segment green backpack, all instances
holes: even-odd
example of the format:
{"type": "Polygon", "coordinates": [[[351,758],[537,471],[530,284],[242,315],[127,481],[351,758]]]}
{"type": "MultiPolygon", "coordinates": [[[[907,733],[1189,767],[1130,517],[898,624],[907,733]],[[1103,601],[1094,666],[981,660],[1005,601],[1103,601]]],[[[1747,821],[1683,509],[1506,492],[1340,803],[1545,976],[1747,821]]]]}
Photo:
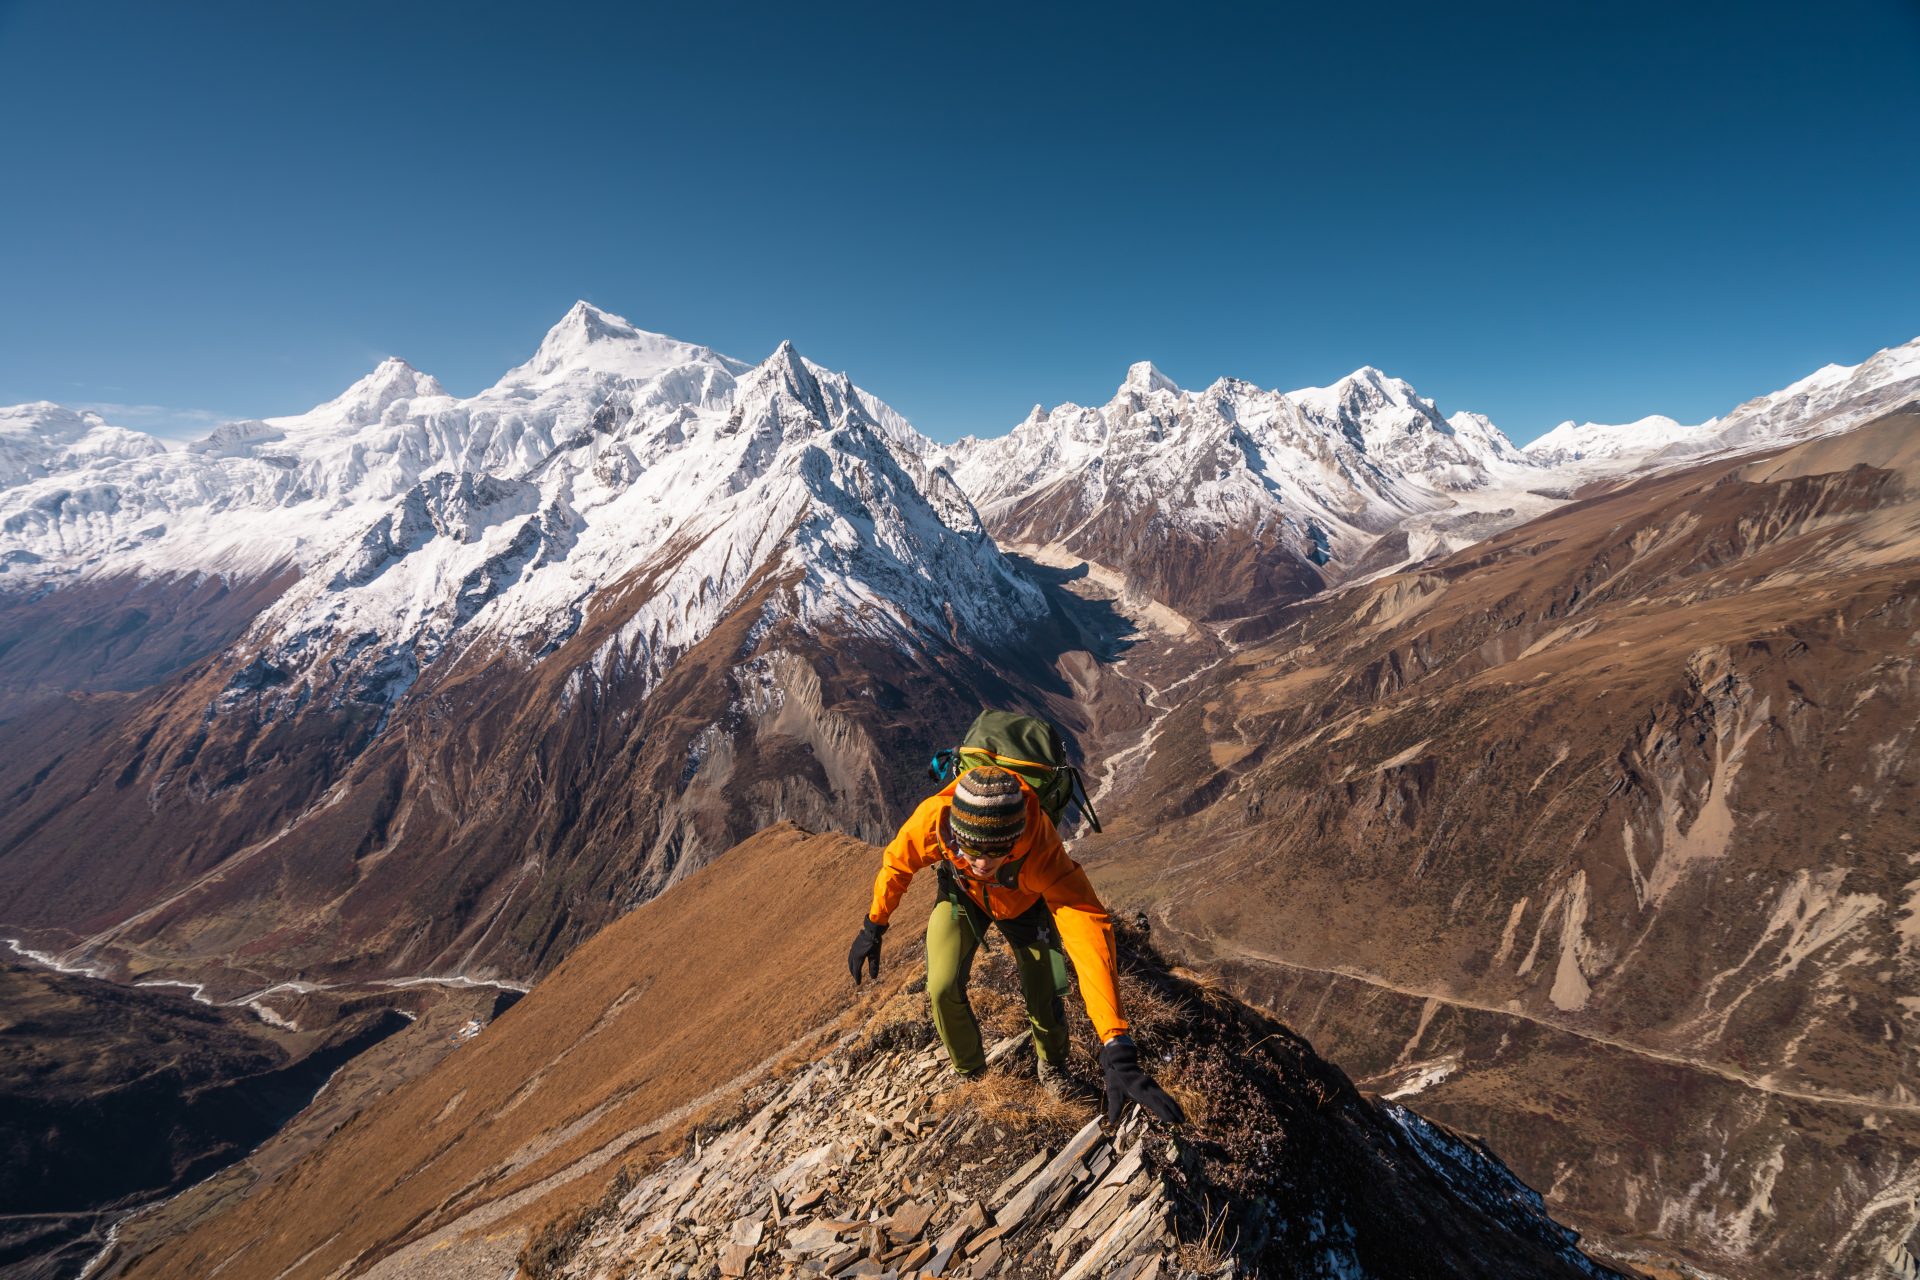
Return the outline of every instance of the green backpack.
{"type": "Polygon", "coordinates": [[[1057,827],[1070,803],[1077,806],[1093,833],[1102,831],[1079,770],[1067,762],[1065,745],[1057,729],[1045,720],[1012,712],[984,710],[967,731],[960,746],[935,753],[929,765],[929,776],[943,785],[970,769],[992,764],[1018,774],[1034,790],[1044,810],[1057,827]]]}

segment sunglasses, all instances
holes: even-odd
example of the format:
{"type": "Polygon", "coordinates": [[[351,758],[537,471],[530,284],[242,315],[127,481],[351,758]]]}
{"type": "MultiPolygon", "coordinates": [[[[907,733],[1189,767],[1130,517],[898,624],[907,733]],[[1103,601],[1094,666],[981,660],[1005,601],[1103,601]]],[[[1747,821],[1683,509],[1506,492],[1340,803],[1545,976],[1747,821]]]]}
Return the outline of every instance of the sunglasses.
{"type": "Polygon", "coordinates": [[[1006,861],[1011,855],[1011,850],[995,852],[988,852],[970,848],[964,845],[956,845],[956,852],[957,856],[971,862],[984,863],[1006,861]]]}

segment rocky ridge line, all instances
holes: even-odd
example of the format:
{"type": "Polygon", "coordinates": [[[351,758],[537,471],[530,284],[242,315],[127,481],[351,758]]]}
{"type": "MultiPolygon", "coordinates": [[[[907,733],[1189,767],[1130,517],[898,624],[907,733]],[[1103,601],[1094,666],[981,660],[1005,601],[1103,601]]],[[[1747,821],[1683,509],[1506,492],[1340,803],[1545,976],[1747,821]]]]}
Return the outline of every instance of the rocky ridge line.
{"type": "MultiPolygon", "coordinates": [[[[1114,1130],[1104,1128],[1093,1089],[1075,1101],[1049,1098],[1034,1081],[1026,1032],[999,1039],[979,1080],[953,1077],[916,1001],[885,1003],[862,1033],[848,1034],[806,1066],[746,1091],[724,1120],[695,1129],[681,1153],[643,1171],[624,1173],[597,1205],[539,1232],[520,1257],[533,1280],[721,1280],[729,1277],[1064,1280],[1185,1280],[1228,1275],[1326,1275],[1357,1278],[1439,1274],[1563,1277],[1615,1275],[1579,1251],[1576,1234],[1548,1218],[1540,1199],[1482,1145],[1393,1104],[1366,1098],[1297,1036],[1193,975],[1175,975],[1128,926],[1122,984],[1156,1074],[1186,1105],[1191,1120],[1177,1130],[1146,1122],[1136,1109],[1114,1130]]],[[[1013,1016],[1009,973],[990,963],[977,993],[991,1025],[1013,1016]]],[[[1091,1061],[1076,1052],[1076,1070],[1097,1079],[1091,1061]]]]}
{"type": "MultiPolygon", "coordinates": [[[[1145,1156],[1151,1135],[1136,1112],[1110,1136],[1091,1118],[1059,1149],[1044,1145],[984,1194],[977,1192],[1012,1159],[962,1159],[946,1179],[911,1172],[935,1152],[973,1152],[993,1127],[971,1108],[931,1109],[945,1066],[940,1049],[885,1052],[862,1066],[846,1056],[824,1058],[768,1099],[748,1121],[649,1173],[620,1198],[611,1220],[553,1275],[569,1277],[660,1277],[778,1275],[977,1277],[1028,1274],[1043,1253],[1066,1280],[1103,1276],[1132,1280],[1191,1273],[1180,1265],[1169,1190],[1145,1156]]],[[[997,1062],[1025,1045],[1025,1035],[1004,1039],[989,1056],[997,1062]]]]}

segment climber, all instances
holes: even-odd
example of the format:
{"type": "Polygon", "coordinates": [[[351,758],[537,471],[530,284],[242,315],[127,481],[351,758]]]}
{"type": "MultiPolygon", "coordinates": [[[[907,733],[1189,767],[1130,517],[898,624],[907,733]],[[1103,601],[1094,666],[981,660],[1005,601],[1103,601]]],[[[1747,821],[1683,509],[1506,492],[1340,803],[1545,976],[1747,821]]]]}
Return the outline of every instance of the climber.
{"type": "Polygon", "coordinates": [[[1014,950],[1042,1085],[1058,1096],[1070,1087],[1064,1068],[1069,1038],[1048,955],[1054,928],[1076,971],[1086,1011],[1103,1044],[1098,1058],[1104,1075],[1108,1123],[1116,1123],[1129,1097],[1164,1122],[1184,1123],[1180,1106],[1142,1069],[1119,1002],[1113,923],[1082,868],[1070,858],[1033,790],[1010,770],[984,765],[969,770],[918,807],[885,850],[866,919],[847,958],[856,985],[865,971],[877,978],[882,935],[916,871],[936,865],[942,893],[927,926],[928,989],[935,1025],[956,1074],[974,1078],[986,1067],[978,1025],[967,1000],[971,964],[989,923],[997,926],[1014,950]]]}

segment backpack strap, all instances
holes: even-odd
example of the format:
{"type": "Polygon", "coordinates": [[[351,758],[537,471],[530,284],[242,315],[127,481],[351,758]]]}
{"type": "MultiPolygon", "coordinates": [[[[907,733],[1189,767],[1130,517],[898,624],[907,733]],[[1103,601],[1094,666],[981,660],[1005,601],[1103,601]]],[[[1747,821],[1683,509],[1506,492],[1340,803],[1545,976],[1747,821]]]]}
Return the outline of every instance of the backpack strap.
{"type": "Polygon", "coordinates": [[[995,882],[1001,887],[1013,892],[1018,889],[1018,879],[1027,855],[1022,856],[1003,865],[995,875],[995,882]]]}
{"type": "Polygon", "coordinates": [[[1097,834],[1102,831],[1102,826],[1093,807],[1085,786],[1083,776],[1077,768],[1069,765],[1064,767],[1069,777],[1072,790],[1072,799],[1081,811],[1093,833],[1097,834]]]}
{"type": "Polygon", "coordinates": [[[936,874],[940,898],[948,903],[956,923],[965,922],[975,939],[977,946],[984,945],[984,936],[973,920],[973,908],[977,906],[959,883],[957,873],[951,862],[943,861],[937,865],[936,874]]]}
{"type": "MultiPolygon", "coordinates": [[[[943,859],[936,867],[939,896],[951,904],[957,922],[964,915],[979,944],[985,942],[980,932],[973,924],[971,911],[967,907],[981,907],[960,883],[960,874],[951,861],[943,859]]],[[[1010,891],[1017,890],[1019,875],[1028,855],[1024,855],[1002,866],[995,874],[993,883],[1010,891]]],[[[989,907],[985,912],[991,922],[994,918],[989,907]]]]}
{"type": "Polygon", "coordinates": [[[1002,755],[980,748],[968,748],[968,750],[984,756],[997,765],[1041,769],[1054,772],[1063,767],[1042,762],[1025,760],[1015,757],[1002,755]]]}

